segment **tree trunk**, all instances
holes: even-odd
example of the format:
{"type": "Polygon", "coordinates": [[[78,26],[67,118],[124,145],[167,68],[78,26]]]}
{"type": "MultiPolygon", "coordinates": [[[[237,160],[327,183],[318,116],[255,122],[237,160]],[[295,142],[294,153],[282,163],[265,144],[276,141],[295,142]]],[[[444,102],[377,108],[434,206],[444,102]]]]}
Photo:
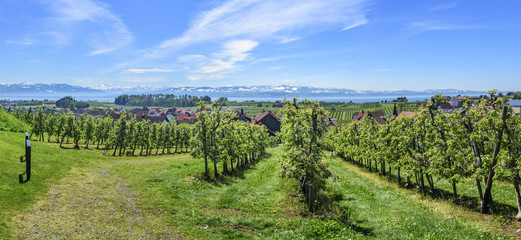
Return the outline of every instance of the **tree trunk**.
{"type": "Polygon", "coordinates": [[[516,216],[517,219],[521,219],[521,197],[519,187],[519,183],[520,179],[519,172],[516,170],[513,171],[513,183],[515,191],[516,199],[517,201],[518,213],[516,216]]]}
{"type": "Polygon", "coordinates": [[[214,176],[216,180],[217,180],[217,179],[219,176],[218,172],[217,167],[216,161],[213,161],[214,169],[214,176]]]}
{"type": "Polygon", "coordinates": [[[456,181],[454,180],[452,181],[453,195],[453,202],[455,203],[459,201],[457,195],[457,190],[456,181]]]}
{"type": "Polygon", "coordinates": [[[480,203],[481,206],[483,203],[483,194],[482,189],[481,182],[479,178],[477,178],[475,179],[476,183],[478,192],[480,203]]]}
{"type": "Polygon", "coordinates": [[[422,193],[423,194],[425,195],[426,194],[424,180],[424,176],[423,171],[420,171],[419,177],[420,179],[420,185],[422,193]]]}
{"type": "Polygon", "coordinates": [[[433,194],[435,193],[435,189],[433,179],[431,175],[425,174],[426,177],[429,184],[430,189],[433,194]]]}
{"type": "Polygon", "coordinates": [[[207,157],[206,153],[204,156],[205,164],[205,176],[209,177],[208,164],[207,157]]]}
{"type": "Polygon", "coordinates": [[[234,169],[233,164],[233,160],[231,157],[230,162],[231,170],[233,173],[234,169]]]}
{"type": "MultiPolygon", "coordinates": [[[[492,160],[492,164],[489,167],[489,175],[488,173],[485,189],[484,195],[484,199],[483,203],[481,207],[481,213],[488,213],[489,211],[489,207],[493,214],[494,212],[495,214],[495,208],[494,210],[493,204],[494,204],[492,199],[491,192],[493,182],[493,178],[495,174],[494,168],[496,168],[498,155],[500,151],[501,143],[503,135],[504,128],[500,128],[498,132],[497,138],[497,142],[495,147],[492,160]]],[[[504,105],[502,115],[502,119],[503,123],[506,120],[508,108],[504,105]]]]}
{"type": "Polygon", "coordinates": [[[229,173],[227,165],[227,162],[225,161],[223,161],[223,174],[225,174],[229,173]]]}
{"type": "Polygon", "coordinates": [[[400,171],[400,167],[398,167],[397,170],[398,184],[401,184],[401,178],[400,171]]]}

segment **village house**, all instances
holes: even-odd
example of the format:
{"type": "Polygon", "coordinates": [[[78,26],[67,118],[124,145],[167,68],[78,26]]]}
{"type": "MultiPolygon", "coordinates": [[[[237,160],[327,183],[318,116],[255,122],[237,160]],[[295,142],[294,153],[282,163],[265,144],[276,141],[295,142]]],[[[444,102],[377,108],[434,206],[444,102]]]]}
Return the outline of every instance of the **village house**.
{"type": "Polygon", "coordinates": [[[193,114],[178,114],[177,117],[177,124],[184,123],[193,124],[198,121],[197,116],[198,115],[191,113],[193,114]]]}
{"type": "Polygon", "coordinates": [[[459,107],[452,106],[450,103],[443,103],[438,106],[437,110],[448,113],[451,113],[459,109],[459,107]]]}
{"type": "Polygon", "coordinates": [[[326,127],[329,128],[333,126],[336,127],[338,126],[337,119],[335,118],[331,118],[329,115],[327,118],[326,127]]]}
{"type": "Polygon", "coordinates": [[[264,113],[256,117],[251,123],[253,124],[266,126],[267,130],[271,136],[275,136],[280,130],[281,124],[279,119],[275,114],[270,111],[266,110],[264,113]]]}
{"type": "Polygon", "coordinates": [[[252,119],[245,114],[244,113],[243,109],[242,108],[240,112],[236,110],[235,112],[237,115],[238,116],[233,119],[234,120],[238,120],[246,122],[248,122],[248,123],[252,121],[252,119]]]}
{"type": "Polygon", "coordinates": [[[136,115],[136,120],[139,122],[147,120],[151,123],[167,124],[171,121],[165,116],[158,116],[142,115],[138,115],[137,117],[136,115]]]}
{"type": "Polygon", "coordinates": [[[521,114],[521,100],[510,100],[507,104],[512,106],[513,112],[516,114],[521,114]]]}
{"type": "Polygon", "coordinates": [[[367,112],[361,111],[363,112],[355,112],[353,115],[353,122],[363,121],[366,118],[371,118],[375,119],[375,121],[381,124],[385,124],[386,122],[387,121],[383,118],[383,114],[381,111],[367,112]]]}

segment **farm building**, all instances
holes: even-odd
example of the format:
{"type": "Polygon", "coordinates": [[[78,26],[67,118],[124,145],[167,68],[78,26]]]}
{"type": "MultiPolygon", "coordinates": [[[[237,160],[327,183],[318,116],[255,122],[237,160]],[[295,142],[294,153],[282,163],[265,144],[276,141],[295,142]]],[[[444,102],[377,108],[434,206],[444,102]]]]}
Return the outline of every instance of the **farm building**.
{"type": "Polygon", "coordinates": [[[363,112],[355,112],[353,115],[353,122],[362,121],[364,119],[368,117],[371,117],[375,119],[378,123],[382,124],[386,123],[385,119],[383,118],[383,114],[381,111],[367,112],[361,111],[363,112]]]}
{"type": "Polygon", "coordinates": [[[521,100],[510,100],[510,101],[506,103],[510,105],[511,105],[513,109],[514,113],[519,114],[521,113],[521,100]]]}
{"type": "Polygon", "coordinates": [[[264,113],[256,117],[251,123],[253,124],[266,126],[267,129],[269,133],[273,136],[280,131],[281,124],[279,119],[275,114],[270,111],[265,111],[264,113]]]}
{"type": "Polygon", "coordinates": [[[244,113],[243,109],[241,109],[240,113],[239,111],[235,111],[235,112],[237,115],[238,116],[234,118],[234,120],[238,120],[246,122],[248,122],[248,123],[252,121],[252,119],[245,114],[244,113]]]}
{"type": "Polygon", "coordinates": [[[151,123],[154,123],[165,124],[170,122],[168,118],[165,116],[154,116],[142,115],[138,115],[137,114],[136,119],[138,122],[142,121],[147,120],[151,123]]]}

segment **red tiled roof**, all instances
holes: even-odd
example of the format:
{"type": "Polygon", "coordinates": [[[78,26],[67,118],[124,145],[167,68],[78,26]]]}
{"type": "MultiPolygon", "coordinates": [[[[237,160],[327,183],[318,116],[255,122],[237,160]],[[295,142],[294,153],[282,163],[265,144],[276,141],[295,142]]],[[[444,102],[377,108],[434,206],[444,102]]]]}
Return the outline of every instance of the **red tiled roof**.
{"type": "Polygon", "coordinates": [[[180,114],[177,116],[177,120],[181,121],[187,118],[197,118],[197,115],[195,114],[180,114]]]}

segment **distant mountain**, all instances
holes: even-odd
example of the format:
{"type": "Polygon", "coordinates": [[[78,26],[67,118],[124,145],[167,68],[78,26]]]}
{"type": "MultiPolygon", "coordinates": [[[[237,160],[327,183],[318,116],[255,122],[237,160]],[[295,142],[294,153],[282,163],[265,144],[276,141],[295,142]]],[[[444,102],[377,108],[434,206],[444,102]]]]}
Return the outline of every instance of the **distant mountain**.
{"type": "Polygon", "coordinates": [[[17,84],[19,83],[12,84],[0,83],[0,93],[7,93],[11,94],[22,93],[73,93],[81,92],[84,93],[95,93],[101,91],[90,88],[77,86],[65,84],[43,84],[23,83],[17,84]]]}
{"type": "Polygon", "coordinates": [[[486,92],[451,89],[430,89],[422,91],[400,90],[379,91],[336,88],[323,88],[303,86],[291,86],[287,85],[271,86],[236,86],[214,87],[172,87],[166,88],[150,87],[108,87],[103,85],[97,88],[82,87],[65,84],[36,84],[28,83],[12,84],[0,83],[0,98],[5,97],[22,96],[32,98],[47,98],[52,99],[70,95],[80,100],[95,99],[104,99],[104,101],[111,101],[117,96],[123,94],[156,94],[160,93],[167,94],[203,96],[207,95],[215,99],[219,97],[224,97],[242,99],[292,98],[297,96],[301,99],[305,98],[314,99],[339,100],[346,101],[357,98],[368,98],[363,101],[378,101],[378,99],[394,99],[399,96],[406,96],[407,98],[424,99],[437,94],[453,96],[459,95],[478,96],[486,92]]]}
{"type": "Polygon", "coordinates": [[[364,96],[368,97],[377,96],[421,96],[441,94],[453,96],[458,95],[477,95],[486,94],[486,92],[451,89],[431,89],[423,91],[399,90],[380,91],[368,90],[363,90],[336,88],[324,88],[301,86],[296,86],[281,85],[277,86],[243,86],[211,87],[177,87],[164,89],[153,91],[159,93],[185,94],[196,95],[222,96],[233,97],[291,97],[298,96],[302,98],[307,97],[360,97],[364,96]]]}

